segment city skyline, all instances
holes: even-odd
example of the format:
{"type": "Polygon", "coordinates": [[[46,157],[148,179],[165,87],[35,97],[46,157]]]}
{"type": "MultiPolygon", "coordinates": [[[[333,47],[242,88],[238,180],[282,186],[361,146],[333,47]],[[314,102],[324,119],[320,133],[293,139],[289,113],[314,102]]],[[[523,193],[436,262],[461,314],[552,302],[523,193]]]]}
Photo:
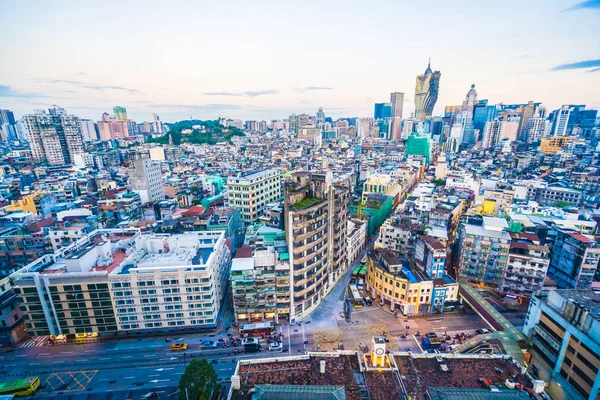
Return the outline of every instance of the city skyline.
{"type": "Polygon", "coordinates": [[[254,8],[238,3],[205,7],[186,4],[147,7],[135,2],[120,4],[118,13],[110,13],[100,5],[57,2],[52,10],[32,10],[21,4],[2,9],[7,30],[15,33],[19,40],[10,42],[8,34],[2,41],[7,62],[0,73],[0,103],[20,117],[34,109],[59,104],[82,118],[100,119],[102,113],[119,104],[127,108],[129,118],[147,121],[153,112],[159,113],[166,122],[192,118],[211,119],[221,116],[253,120],[285,118],[292,113],[313,112],[320,106],[332,117],[369,116],[374,103],[387,100],[390,92],[406,92],[404,118],[414,111],[414,81],[431,56],[434,69],[443,73],[434,115],[441,115],[445,105],[459,105],[471,84],[477,84],[479,96],[493,103],[523,103],[530,100],[541,101],[551,110],[563,104],[586,104],[591,108],[599,108],[600,102],[595,95],[600,89],[600,60],[596,59],[600,45],[596,42],[598,1],[563,1],[559,5],[534,2],[519,6],[523,12],[515,14],[511,5],[492,10],[486,5],[450,5],[440,2],[430,4],[438,10],[427,25],[416,18],[407,18],[422,12],[418,6],[381,2],[374,5],[307,5],[291,9],[274,3],[254,8]],[[57,43],[73,52],[63,58],[48,43],[57,43]],[[358,48],[386,57],[356,57],[358,48]],[[485,25],[486,31],[479,35],[472,35],[472,30],[485,25]],[[198,15],[197,23],[188,23],[187,15],[198,15]],[[457,37],[453,45],[437,38],[457,37]],[[462,37],[465,44],[461,53],[455,49],[462,37]],[[513,46],[527,37],[528,46],[513,46]],[[388,52],[391,45],[399,47],[397,54],[388,52]],[[363,29],[352,29],[358,22],[363,29]]]}

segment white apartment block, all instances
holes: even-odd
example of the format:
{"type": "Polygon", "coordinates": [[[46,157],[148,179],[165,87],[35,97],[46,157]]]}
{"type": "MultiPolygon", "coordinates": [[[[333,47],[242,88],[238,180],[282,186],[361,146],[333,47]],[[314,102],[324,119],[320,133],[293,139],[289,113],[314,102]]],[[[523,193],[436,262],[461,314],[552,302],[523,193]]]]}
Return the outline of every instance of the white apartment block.
{"type": "Polygon", "coordinates": [[[143,205],[144,203],[159,201],[165,199],[164,186],[161,173],[161,168],[159,163],[152,162],[152,159],[138,159],[133,162],[133,168],[129,170],[129,175],[131,187],[134,192],[139,194],[143,205]]]}
{"type": "Polygon", "coordinates": [[[62,229],[58,230],[52,230],[48,232],[48,235],[54,251],[56,251],[63,247],[69,246],[85,236],[88,232],[87,225],[83,224],[75,224],[73,225],[67,226],[62,229]]]}
{"type": "Polygon", "coordinates": [[[115,309],[118,330],[142,330],[184,328],[203,328],[216,326],[222,299],[226,291],[231,261],[231,256],[226,243],[224,231],[207,231],[203,232],[188,232],[176,235],[158,234],[139,235],[135,239],[135,246],[127,251],[128,255],[123,261],[109,276],[111,295],[115,309]]]}
{"type": "Polygon", "coordinates": [[[82,136],[84,142],[89,142],[93,141],[98,140],[98,136],[96,130],[95,123],[93,120],[87,119],[80,119],[81,130],[82,136]]]}
{"type": "Polygon", "coordinates": [[[251,173],[244,175],[228,177],[227,184],[227,189],[228,195],[227,206],[240,210],[242,219],[246,223],[255,223],[263,213],[263,209],[265,205],[280,199],[281,195],[281,172],[276,169],[271,169],[251,173]]]}
{"type": "Polygon", "coordinates": [[[348,220],[347,235],[347,244],[348,264],[351,265],[358,257],[361,253],[365,246],[366,242],[366,228],[367,224],[363,221],[357,220],[348,220]]]}

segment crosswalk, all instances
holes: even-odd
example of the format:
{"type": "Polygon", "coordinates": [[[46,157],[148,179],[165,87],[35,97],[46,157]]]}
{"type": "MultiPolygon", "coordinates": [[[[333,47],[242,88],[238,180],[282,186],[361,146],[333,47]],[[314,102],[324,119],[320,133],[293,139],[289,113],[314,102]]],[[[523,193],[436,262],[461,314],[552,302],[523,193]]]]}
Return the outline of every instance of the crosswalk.
{"type": "Polygon", "coordinates": [[[17,348],[42,347],[46,344],[47,344],[49,336],[39,336],[28,340],[18,345],[17,348]]]}

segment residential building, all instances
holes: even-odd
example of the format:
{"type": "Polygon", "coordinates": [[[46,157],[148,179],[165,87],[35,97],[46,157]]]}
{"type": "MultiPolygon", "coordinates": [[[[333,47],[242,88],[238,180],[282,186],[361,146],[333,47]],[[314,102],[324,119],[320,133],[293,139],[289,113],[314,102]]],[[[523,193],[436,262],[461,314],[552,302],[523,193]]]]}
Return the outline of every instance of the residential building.
{"type": "Polygon", "coordinates": [[[97,123],[100,135],[100,140],[111,140],[125,138],[130,137],[128,123],[126,120],[121,120],[110,117],[108,113],[103,113],[102,120],[97,123]]]}
{"type": "Polygon", "coordinates": [[[256,223],[264,212],[264,206],[269,203],[275,202],[281,198],[281,172],[276,169],[267,169],[228,177],[227,182],[227,206],[240,210],[242,219],[247,224],[256,223]]]}
{"type": "Polygon", "coordinates": [[[2,140],[13,141],[19,140],[19,134],[18,130],[17,123],[14,117],[14,113],[10,110],[0,109],[0,133],[2,140]]]}
{"type": "Polygon", "coordinates": [[[508,293],[529,296],[543,289],[550,261],[550,250],[546,245],[541,245],[540,240],[535,234],[525,234],[511,233],[511,240],[507,264],[501,290],[508,293]]]}
{"type": "Polygon", "coordinates": [[[548,276],[555,281],[558,287],[562,289],[587,289],[591,288],[594,276],[598,268],[598,264],[600,256],[600,247],[591,235],[583,234],[576,230],[572,229],[563,229],[555,227],[556,240],[555,238],[550,265],[548,271],[548,276]]]}
{"type": "Polygon", "coordinates": [[[590,290],[553,290],[535,296],[531,300],[523,329],[523,333],[531,339],[532,345],[530,349],[531,359],[529,363],[528,372],[535,378],[547,382],[547,393],[555,400],[597,400],[600,392],[600,378],[597,373],[600,368],[600,295],[590,290]]]}
{"type": "Polygon", "coordinates": [[[563,136],[567,136],[567,131],[571,109],[570,105],[563,105],[559,110],[554,111],[554,118],[552,132],[552,137],[563,136]]]}
{"type": "Polygon", "coordinates": [[[551,137],[546,139],[542,139],[539,146],[541,150],[544,154],[555,154],[560,150],[564,148],[569,144],[575,142],[582,142],[582,140],[578,140],[576,137],[562,136],[551,137]]]}
{"type": "Polygon", "coordinates": [[[390,100],[392,107],[392,125],[391,129],[392,133],[391,135],[391,139],[396,140],[400,140],[402,133],[402,117],[403,113],[404,93],[398,92],[393,92],[390,96],[390,100]]]}
{"type": "Polygon", "coordinates": [[[23,116],[23,121],[25,125],[34,160],[45,162],[49,165],[54,166],[59,166],[71,164],[75,154],[83,153],[83,143],[79,118],[73,115],[68,115],[64,109],[55,106],[46,112],[42,110],[37,110],[36,114],[32,114],[23,116]]]}
{"type": "Polygon", "coordinates": [[[0,346],[5,347],[15,345],[25,337],[27,333],[27,329],[18,303],[18,296],[12,288],[11,280],[8,277],[0,278],[0,346]]]}
{"type": "Polygon", "coordinates": [[[293,292],[291,300],[292,320],[301,320],[309,315],[334,286],[348,266],[347,249],[347,229],[349,190],[341,186],[332,185],[332,171],[322,174],[299,172],[292,175],[292,187],[288,188],[285,198],[285,224],[289,249],[293,292]]]}
{"type": "Polygon", "coordinates": [[[415,117],[417,120],[422,122],[431,117],[435,105],[437,101],[439,89],[439,83],[441,75],[440,71],[433,72],[430,67],[430,62],[423,75],[418,75],[416,78],[415,97],[414,101],[415,105],[415,117]]]}
{"type": "Polygon", "coordinates": [[[83,237],[87,235],[88,231],[88,225],[84,224],[67,224],[63,228],[57,229],[52,229],[48,232],[48,236],[51,242],[52,248],[55,252],[59,249],[63,247],[67,247],[76,242],[83,237]]]}
{"type": "Polygon", "coordinates": [[[98,140],[98,135],[96,125],[94,121],[89,119],[80,119],[82,138],[84,142],[92,142],[98,140]]]}
{"type": "Polygon", "coordinates": [[[144,159],[137,159],[133,161],[132,169],[131,167],[128,172],[132,191],[139,194],[142,204],[159,201],[165,199],[164,188],[162,177],[160,164],[151,160],[151,159],[146,158],[144,159]]]}
{"type": "Polygon", "coordinates": [[[422,132],[412,133],[408,138],[405,153],[407,157],[411,155],[422,155],[425,159],[426,166],[430,165],[432,154],[432,142],[430,137],[422,132]]]}
{"type": "Polygon", "coordinates": [[[375,244],[375,248],[384,248],[389,249],[399,256],[405,259],[412,259],[414,256],[417,234],[411,225],[397,218],[392,217],[385,220],[385,221],[380,228],[379,236],[375,244]]]}
{"type": "Polygon", "coordinates": [[[364,248],[366,244],[366,233],[367,223],[364,221],[354,219],[354,220],[349,219],[348,222],[347,232],[348,242],[347,247],[348,261],[348,265],[352,265],[353,262],[356,261],[364,248]]]}
{"type": "Polygon", "coordinates": [[[362,202],[367,202],[370,194],[383,194],[387,195],[391,197],[399,197],[401,187],[397,180],[386,174],[374,174],[369,176],[363,185],[362,198],[362,202]]]}
{"type": "Polygon", "coordinates": [[[445,275],[445,267],[447,255],[446,245],[439,239],[432,236],[422,236],[417,237],[415,249],[415,264],[418,269],[425,273],[426,276],[432,279],[441,278],[445,275]]]}
{"type": "Polygon", "coordinates": [[[508,262],[508,254],[510,249],[511,237],[504,229],[507,225],[505,220],[501,218],[487,217],[483,217],[483,223],[481,226],[469,224],[464,224],[461,229],[460,238],[460,255],[457,276],[466,279],[471,282],[493,287],[501,287],[506,266],[508,262]]]}
{"type": "Polygon", "coordinates": [[[0,236],[0,279],[7,277],[11,274],[16,271],[24,265],[36,259],[44,254],[44,238],[38,235],[24,234],[18,234],[14,233],[0,236]]]}
{"type": "Polygon", "coordinates": [[[261,231],[269,230],[269,234],[274,233],[276,238],[269,240],[267,235],[261,237],[261,242],[240,248],[232,261],[231,272],[231,289],[233,294],[234,316],[238,324],[271,321],[278,323],[289,320],[291,287],[290,286],[290,272],[289,255],[285,238],[285,231],[273,228],[267,228],[263,227],[257,232],[257,236],[262,236],[261,231]]]}

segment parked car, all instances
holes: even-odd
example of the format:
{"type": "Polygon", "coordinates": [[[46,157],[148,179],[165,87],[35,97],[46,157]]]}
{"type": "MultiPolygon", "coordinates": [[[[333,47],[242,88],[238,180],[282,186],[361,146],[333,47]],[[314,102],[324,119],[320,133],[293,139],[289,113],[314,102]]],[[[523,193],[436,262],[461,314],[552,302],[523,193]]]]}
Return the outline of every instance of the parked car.
{"type": "Polygon", "coordinates": [[[171,350],[174,351],[182,351],[187,350],[188,346],[188,344],[184,343],[175,343],[171,345],[171,350]]]}
{"type": "Polygon", "coordinates": [[[488,334],[492,332],[490,330],[485,328],[480,328],[482,329],[477,329],[475,332],[478,334],[488,334]]]}
{"type": "Polygon", "coordinates": [[[432,354],[440,354],[442,353],[438,350],[434,349],[430,349],[426,351],[427,353],[432,354]]]}
{"type": "Polygon", "coordinates": [[[281,343],[279,342],[273,342],[269,344],[269,350],[272,351],[281,351],[283,347],[281,343]]]}
{"type": "Polygon", "coordinates": [[[369,296],[365,296],[364,298],[363,296],[363,300],[366,305],[371,306],[373,302],[371,298],[369,296]]]}
{"type": "Polygon", "coordinates": [[[426,337],[431,338],[437,338],[437,334],[433,332],[431,332],[427,334],[426,337]]]}

